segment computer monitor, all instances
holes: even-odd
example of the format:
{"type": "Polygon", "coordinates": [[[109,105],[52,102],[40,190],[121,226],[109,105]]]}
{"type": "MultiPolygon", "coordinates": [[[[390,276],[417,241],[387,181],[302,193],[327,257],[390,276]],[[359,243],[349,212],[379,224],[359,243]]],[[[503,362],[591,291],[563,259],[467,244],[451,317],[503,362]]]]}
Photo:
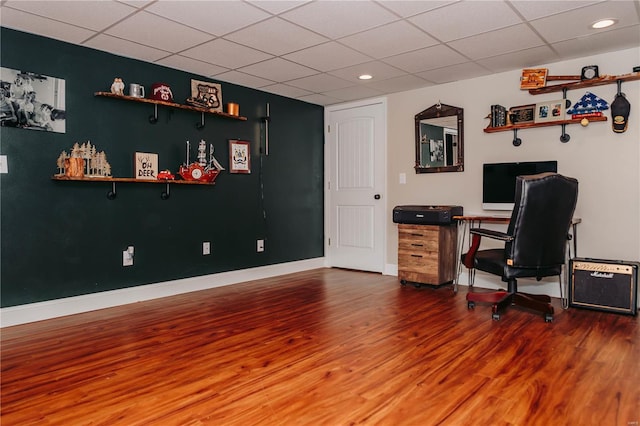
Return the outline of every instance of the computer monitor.
{"type": "Polygon", "coordinates": [[[488,163],[483,165],[483,187],[482,208],[485,210],[490,210],[511,211],[514,206],[516,177],[522,175],[530,175],[545,172],[557,172],[557,161],[531,161],[526,162],[488,163]]]}

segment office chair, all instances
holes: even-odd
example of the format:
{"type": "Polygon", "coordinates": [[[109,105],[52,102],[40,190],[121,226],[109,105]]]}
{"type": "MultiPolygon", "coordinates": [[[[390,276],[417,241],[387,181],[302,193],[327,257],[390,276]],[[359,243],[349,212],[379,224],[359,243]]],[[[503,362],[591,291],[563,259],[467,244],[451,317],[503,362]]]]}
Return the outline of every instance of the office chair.
{"type": "Polygon", "coordinates": [[[514,305],[521,306],[544,314],[545,322],[552,322],[554,313],[550,297],[546,295],[534,295],[517,292],[517,278],[534,277],[539,281],[543,277],[558,276],[562,291],[562,269],[565,263],[566,245],[570,237],[569,230],[577,201],[578,183],[576,179],[553,173],[542,173],[528,176],[518,176],[516,180],[515,203],[506,233],[493,230],[478,228],[471,229],[472,243],[468,252],[463,255],[463,263],[468,267],[500,276],[507,285],[507,291],[483,292],[472,292],[472,281],[466,297],[469,309],[473,309],[476,302],[492,303],[492,318],[499,321],[501,313],[507,306],[514,305]],[[505,248],[478,250],[482,236],[505,242],[505,248]]]}

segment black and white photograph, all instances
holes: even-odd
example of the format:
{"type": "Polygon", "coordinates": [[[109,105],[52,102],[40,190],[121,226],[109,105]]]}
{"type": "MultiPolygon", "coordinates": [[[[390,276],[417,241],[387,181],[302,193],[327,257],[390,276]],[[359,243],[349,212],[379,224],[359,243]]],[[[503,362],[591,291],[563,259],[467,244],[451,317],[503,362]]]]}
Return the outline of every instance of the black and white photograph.
{"type": "Polygon", "coordinates": [[[1,67],[0,72],[0,125],[7,127],[12,127],[61,133],[66,133],[65,90],[65,80],[36,73],[1,67]]]}

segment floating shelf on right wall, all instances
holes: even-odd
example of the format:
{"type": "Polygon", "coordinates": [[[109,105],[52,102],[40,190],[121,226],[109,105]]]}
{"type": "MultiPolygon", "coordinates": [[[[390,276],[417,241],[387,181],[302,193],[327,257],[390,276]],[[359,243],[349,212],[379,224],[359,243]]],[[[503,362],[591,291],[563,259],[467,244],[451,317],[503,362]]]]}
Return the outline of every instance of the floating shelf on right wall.
{"type": "MultiPolygon", "coordinates": [[[[605,76],[588,80],[552,85],[528,90],[531,95],[536,95],[562,91],[565,96],[567,90],[577,89],[601,85],[616,84],[620,85],[623,82],[640,80],[640,73],[637,72],[628,74],[615,76],[605,76]]],[[[553,121],[537,123],[523,123],[493,127],[489,126],[484,129],[484,133],[490,133],[510,131],[514,132],[513,145],[517,146],[521,145],[522,141],[517,135],[517,130],[522,129],[541,127],[545,127],[558,125],[562,126],[562,133],[559,140],[564,143],[569,142],[570,136],[564,131],[567,124],[581,124],[582,118],[577,119],[573,119],[553,121]]],[[[603,122],[607,121],[607,117],[602,116],[598,117],[588,117],[589,122],[603,122]]]]}

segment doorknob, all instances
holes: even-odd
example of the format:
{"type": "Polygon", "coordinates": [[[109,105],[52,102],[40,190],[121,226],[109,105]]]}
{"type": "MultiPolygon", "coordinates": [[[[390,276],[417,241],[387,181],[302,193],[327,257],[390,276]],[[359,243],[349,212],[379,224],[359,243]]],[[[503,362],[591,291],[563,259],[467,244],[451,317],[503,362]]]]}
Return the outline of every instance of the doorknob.
{"type": "Polygon", "coordinates": [[[381,197],[381,195],[379,194],[375,194],[374,197],[374,199],[379,200],[381,197]]]}

